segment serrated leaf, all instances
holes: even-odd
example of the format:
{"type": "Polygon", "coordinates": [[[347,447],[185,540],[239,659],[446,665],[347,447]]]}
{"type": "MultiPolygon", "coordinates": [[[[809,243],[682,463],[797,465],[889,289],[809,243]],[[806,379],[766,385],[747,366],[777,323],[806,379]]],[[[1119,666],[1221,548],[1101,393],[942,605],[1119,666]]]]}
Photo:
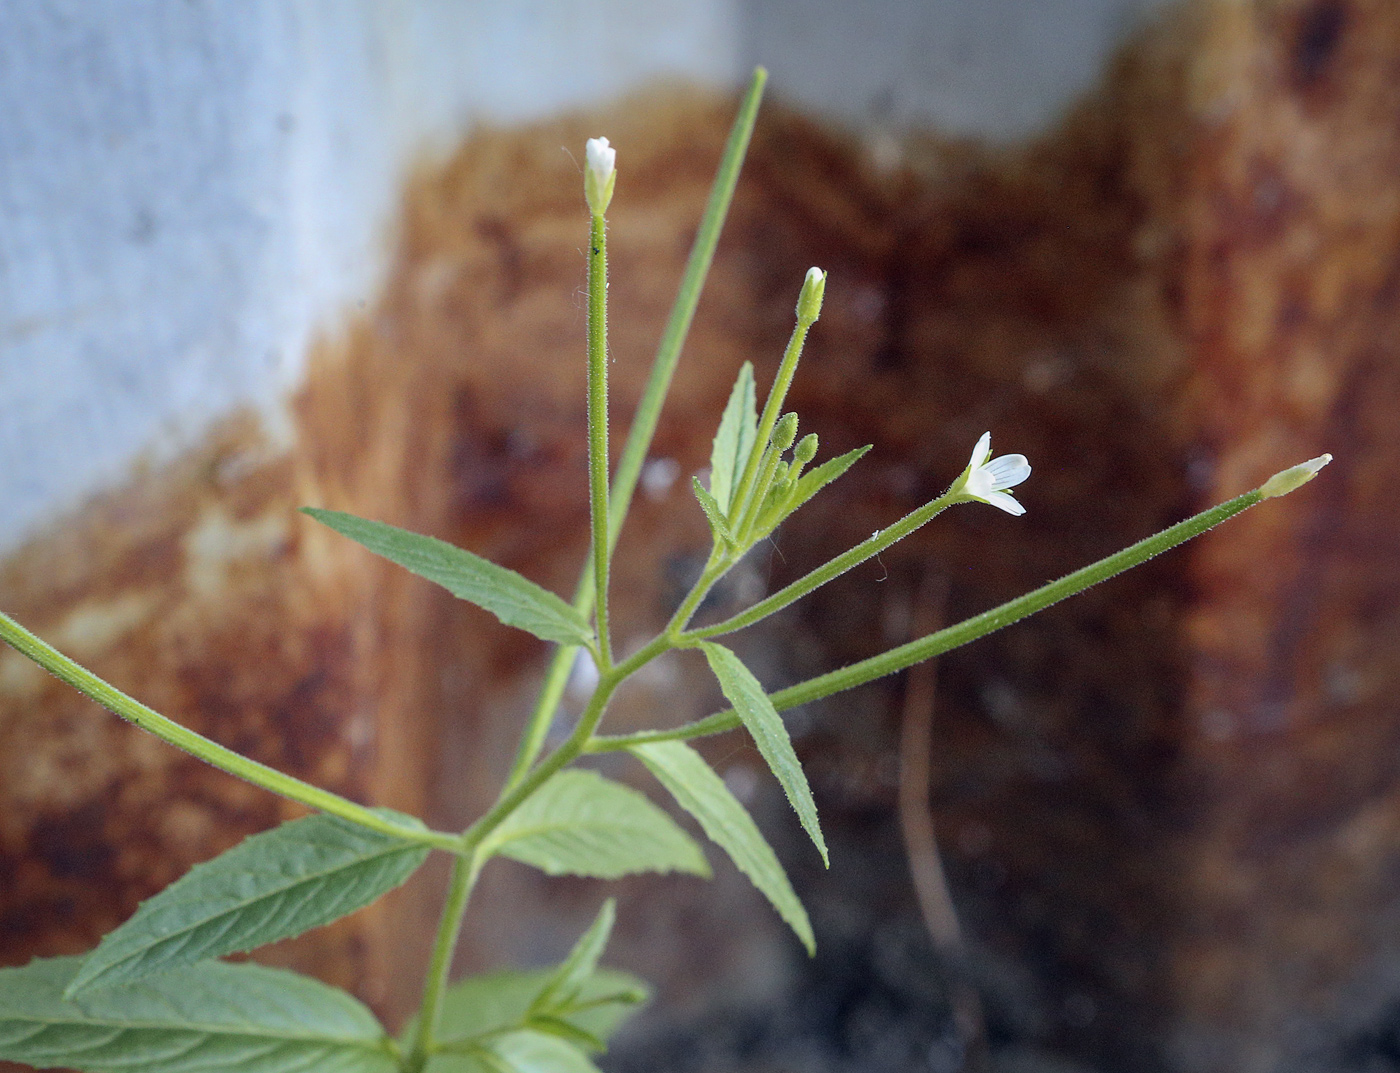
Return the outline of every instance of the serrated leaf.
{"type": "Polygon", "coordinates": [[[831,459],[799,477],[790,495],[788,502],[778,516],[768,521],[756,535],[760,537],[765,536],[804,505],[826,486],[840,477],[870,450],[871,446],[867,445],[831,459]]]}
{"type": "Polygon", "coordinates": [[[725,850],[735,864],[765,896],[802,942],[810,954],[815,952],[815,942],[810,922],[780,863],[749,814],[729,790],[723,781],[694,749],[681,741],[643,744],[630,747],[629,751],[642,761],[682,807],[698,821],[708,837],[725,850]]]}
{"type": "Polygon", "coordinates": [[[492,834],[482,847],[487,853],[498,853],[538,868],[551,875],[570,874],[610,879],[633,873],[679,871],[708,877],[710,869],[698,845],[663,811],[638,792],[588,770],[570,769],[557,773],[520,805],[492,834]]]}
{"type": "Polygon", "coordinates": [[[731,500],[734,490],[752,451],[757,432],[756,391],[752,364],[745,361],[736,379],[712,445],[710,487],[709,491],[724,517],[728,517],[732,506],[731,500]]]}
{"type": "Polygon", "coordinates": [[[441,540],[338,511],[306,507],[301,511],[383,557],[445,588],[458,597],[476,604],[495,615],[504,624],[529,632],[542,639],[570,645],[587,645],[592,641],[593,631],[584,617],[562,598],[515,572],[441,540]]]}
{"type": "Polygon", "coordinates": [[[761,754],[783,788],[801,823],[815,844],[825,864],[829,866],[828,854],[818,821],[815,802],[783,721],[761,684],[733,652],[712,642],[701,641],[700,645],[724,694],[753,738],[761,754]]]}
{"type": "MultiPolygon", "coordinates": [[[[357,910],[404,882],[424,862],[429,849],[328,815],[312,815],[250,837],[215,859],[195,866],[188,874],[145,902],[125,924],[108,934],[88,957],[70,987],[70,993],[79,994],[295,936],[357,910]]],[[[417,819],[385,810],[375,810],[402,823],[422,827],[417,819]]]]}
{"type": "MultiPolygon", "coordinates": [[[[438,1039],[446,1045],[463,1044],[508,1032],[536,1022],[530,1012],[540,992],[549,985],[557,970],[538,970],[529,972],[507,971],[469,978],[449,987],[444,995],[438,1029],[438,1039]]],[[[598,969],[580,985],[577,994],[568,1002],[550,1012],[548,1025],[539,1026],[545,1032],[558,1028],[556,1022],[567,1024],[582,1037],[605,1042],[648,995],[646,984],[629,974],[609,969],[598,969]]],[[[428,1064],[428,1073],[478,1073],[491,1068],[470,1054],[438,1054],[428,1064]]],[[[416,1027],[410,1024],[403,1035],[404,1047],[410,1046],[416,1027]]]]}
{"type": "Polygon", "coordinates": [[[87,1073],[285,1073],[310,1069],[322,1073],[394,1073],[398,1068],[388,1040],[373,1014],[349,994],[297,974],[250,964],[200,963],[123,986],[66,999],[62,995],[83,962],[78,956],[34,961],[24,968],[0,969],[0,1059],[25,1063],[38,1068],[68,1067],[87,1073]]]}
{"type": "Polygon", "coordinates": [[[692,477],[692,485],[694,493],[709,523],[713,534],[723,541],[733,544],[734,540],[730,529],[721,509],[715,500],[699,481],[698,477],[692,477]]]}
{"type": "Polygon", "coordinates": [[[610,936],[615,920],[615,899],[609,898],[603,904],[594,921],[576,943],[567,957],[556,969],[550,980],[531,1004],[531,1012],[547,1011],[560,1000],[567,1000],[580,985],[594,973],[610,936]]]}

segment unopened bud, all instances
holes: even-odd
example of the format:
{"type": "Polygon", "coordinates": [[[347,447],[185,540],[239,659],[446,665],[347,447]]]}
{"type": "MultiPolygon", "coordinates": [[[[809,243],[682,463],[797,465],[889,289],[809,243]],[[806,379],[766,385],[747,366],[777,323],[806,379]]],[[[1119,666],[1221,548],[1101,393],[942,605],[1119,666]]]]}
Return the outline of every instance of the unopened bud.
{"type": "Polygon", "coordinates": [[[775,449],[779,452],[785,451],[792,446],[796,438],[798,426],[798,415],[794,413],[787,413],[776,424],[771,441],[775,449]]]}
{"type": "Polygon", "coordinates": [[[818,451],[818,436],[814,433],[809,433],[798,442],[794,451],[794,465],[799,468],[807,465],[814,459],[818,451]]]}
{"type": "Polygon", "coordinates": [[[1332,461],[1332,455],[1327,453],[1282,471],[1274,475],[1258,489],[1263,498],[1273,498],[1285,495],[1295,490],[1312,479],[1325,466],[1332,461]]]}
{"type": "Polygon", "coordinates": [[[586,142],[585,190],[586,199],[593,215],[600,215],[605,212],[612,198],[616,180],[615,162],[616,150],[611,147],[607,138],[592,138],[586,142]]]}
{"type": "Polygon", "coordinates": [[[821,269],[814,267],[807,272],[799,297],[796,310],[797,319],[801,323],[809,326],[818,319],[822,305],[826,275],[821,269]]]}

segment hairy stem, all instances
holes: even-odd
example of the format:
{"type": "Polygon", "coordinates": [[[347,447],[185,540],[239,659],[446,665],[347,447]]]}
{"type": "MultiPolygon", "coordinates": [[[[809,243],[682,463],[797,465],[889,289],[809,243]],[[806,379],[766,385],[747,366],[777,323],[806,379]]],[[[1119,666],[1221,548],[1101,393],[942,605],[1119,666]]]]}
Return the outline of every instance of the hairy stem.
{"type": "Polygon", "coordinates": [[[610,558],[608,485],[609,479],[606,297],[607,293],[606,222],[602,213],[592,215],[588,275],[589,305],[588,328],[588,394],[589,476],[591,526],[591,556],[595,594],[599,666],[603,670],[610,668],[612,660],[608,618],[608,581],[610,558]]]}
{"type": "MultiPolygon", "coordinates": [[[[961,622],[881,654],[770,694],[774,707],[781,711],[856,687],[961,646],[1011,624],[1135,566],[1198,535],[1266,498],[1256,489],[1200,513],[1157,534],[1023,596],[961,622]]],[[[723,732],[740,726],[739,717],[730,709],[675,729],[595,738],[588,746],[588,752],[607,752],[655,741],[684,740],[723,732]]]]}
{"type": "MultiPolygon", "coordinates": [[[[736,116],[690,253],[676,299],[667,322],[613,479],[609,516],[609,548],[615,547],[646,457],[726,219],[754,127],[768,73],[759,66],[754,73],[736,116]]],[[[558,647],[548,668],[541,691],[521,739],[506,785],[513,785],[523,779],[542,750],[551,722],[563,696],[577,651],[573,646],[558,647]]],[[[591,555],[583,569],[573,605],[586,616],[592,611],[596,588],[591,555]]]]}
{"type": "Polygon", "coordinates": [[[403,1064],[404,1073],[421,1073],[434,1049],[443,996],[447,986],[452,959],[467,904],[483,862],[479,854],[474,852],[454,861],[448,892],[436,936],[420,1009],[418,1023],[413,1045],[403,1064]]]}
{"type": "Polygon", "coordinates": [[[9,617],[0,612],[0,639],[108,710],[165,741],[230,774],[289,799],[372,830],[455,853],[461,848],[458,835],[429,831],[403,824],[347,799],[248,758],[178,724],[115,688],[25,629],[9,617]]]}
{"type": "Polygon", "coordinates": [[[946,509],[951,501],[946,494],[917,509],[884,530],[878,531],[865,541],[742,612],[720,623],[687,631],[681,637],[681,641],[700,640],[735,632],[759,621],[790,605],[816,589],[871,558],[924,525],[946,509]]]}
{"type": "MultiPolygon", "coordinates": [[[[750,498],[755,493],[760,467],[794,375],[811,323],[799,319],[792,332],[759,421],[753,449],[750,454],[741,477],[734,489],[731,499],[731,517],[737,516],[746,520],[750,512],[750,498]]],[[[754,511],[762,507],[761,502],[753,506],[754,511]]],[[[744,528],[742,523],[736,529],[744,528]]]]}

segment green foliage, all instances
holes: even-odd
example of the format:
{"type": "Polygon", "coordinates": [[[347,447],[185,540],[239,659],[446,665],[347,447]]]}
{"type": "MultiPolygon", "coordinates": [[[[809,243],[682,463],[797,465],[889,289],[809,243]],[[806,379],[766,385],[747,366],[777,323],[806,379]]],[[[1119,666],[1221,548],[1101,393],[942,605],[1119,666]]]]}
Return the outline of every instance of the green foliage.
{"type": "Polygon", "coordinates": [[[531,1012],[550,1012],[562,1002],[572,1000],[581,986],[597,969],[598,963],[610,937],[615,921],[615,901],[609,897],[604,903],[594,921],[577,942],[566,959],[557,968],[549,981],[532,1003],[531,1012]]]}
{"type": "Polygon", "coordinates": [[[779,416],[809,330],[819,314],[827,276],[813,267],[803,285],[794,329],[759,417],[752,365],[742,365],[713,440],[709,486],[691,481],[715,538],[707,565],[662,632],[614,664],[608,618],[609,564],[734,188],[766,76],[758,70],[735,122],[676,304],[609,492],[605,222],[602,213],[616,177],[606,139],[589,149],[607,168],[591,178],[588,359],[590,555],[573,605],[516,573],[445,542],[340,512],[307,508],[307,514],[372,551],[488,610],[504,623],[560,645],[500,798],[462,834],[430,831],[417,819],[363,806],[249,759],[138,703],[0,613],[0,639],[118,715],[221,769],[322,813],[248,839],[149,900],[87,958],[60,958],[0,971],[0,1060],[112,1073],[598,1073],[589,1057],[646,994],[638,980],[597,966],[615,919],[610,899],[563,963],[551,971],[498,973],[447,985],[457,929],[480,868],[497,854],[558,874],[608,878],[646,871],[710,874],[701,848],[664,811],[628,787],[570,765],[586,753],[629,748],[772,904],[810,953],[815,950],[812,926],[776,856],[743,806],[685,739],[745,725],[823,858],[828,860],[813,797],[778,710],[846,690],[976,639],[1158,554],[1263,500],[1296,490],[1331,459],[1327,454],[1015,601],[888,651],[769,695],[733,652],[707,640],[760,621],[917,529],[953,502],[987,499],[995,478],[1018,484],[1030,470],[1021,458],[1014,477],[983,463],[986,436],[972,456],[983,492],[968,491],[974,465],[940,497],[731,618],[696,629],[689,623],[711,589],[748,549],[866,454],[861,447],[803,473],[819,451],[814,434],[796,443],[798,415],[779,416]],[[295,974],[214,958],[298,934],[368,904],[412,874],[432,847],[454,855],[452,879],[426,982],[421,1024],[411,1025],[402,1043],[388,1039],[369,1011],[347,994],[295,974]],[[683,727],[608,738],[597,733],[615,689],[649,661],[670,650],[700,647],[733,709],[683,727]],[[600,673],[593,693],[564,741],[541,758],[576,645],[590,649],[600,673]]]}
{"type": "Polygon", "coordinates": [[[800,821],[821,854],[824,864],[829,865],[829,857],[820,828],[811,791],[782,719],[760,683],[732,651],[714,643],[701,641],[700,645],[724,694],[753,738],[761,754],[783,788],[800,821]]]}
{"type": "Polygon", "coordinates": [[[709,838],[725,850],[735,864],[767,898],[810,953],[815,953],[815,940],[809,920],[776,856],[743,806],[731,793],[722,780],[694,749],[678,740],[635,745],[630,748],[682,807],[696,819],[709,838]]]}
{"type": "MultiPolygon", "coordinates": [[[[335,817],[316,815],[292,821],[247,839],[213,860],[195,866],[189,873],[141,905],[131,919],[105,937],[70,984],[69,994],[113,985],[295,936],[359,909],[405,881],[427,859],[427,847],[368,830],[335,817]]],[[[386,810],[375,810],[406,824],[421,826],[421,821],[386,810]]]]}
{"type": "MultiPolygon", "coordinates": [[[[428,1063],[428,1073],[534,1073],[565,1073],[595,1069],[586,1053],[604,1050],[606,1041],[628,1014],[647,997],[645,986],[630,975],[596,966],[614,922],[614,904],[610,898],[565,961],[553,970],[530,972],[504,972],[471,978],[449,988],[443,998],[439,1025],[440,1051],[428,1063]]],[[[410,1039],[418,1026],[412,1025],[405,1036],[410,1039]]]]}
{"type": "Polygon", "coordinates": [[[735,505],[732,500],[756,439],[758,419],[753,366],[745,361],[735,382],[712,445],[709,491],[722,517],[729,518],[735,505]]]}
{"type": "Polygon", "coordinates": [[[716,539],[728,545],[734,545],[736,541],[723,511],[712,495],[708,492],[697,477],[692,477],[692,485],[693,491],[709,523],[712,533],[716,539]]]}
{"type": "Polygon", "coordinates": [[[482,844],[483,853],[497,853],[536,867],[551,875],[570,874],[612,879],[631,873],[679,871],[708,877],[710,868],[698,846],[667,814],[636,791],[587,770],[570,769],[555,774],[512,812],[482,844]]]}
{"type": "Polygon", "coordinates": [[[87,1073],[280,1073],[313,1069],[320,1073],[392,1073],[399,1068],[394,1048],[372,1013],[350,995],[294,973],[248,964],[200,963],[122,986],[64,999],[64,994],[83,962],[79,957],[32,961],[27,967],[0,970],[0,1059],[27,1063],[38,1068],[68,1067],[87,1073]]]}
{"type": "Polygon", "coordinates": [[[447,1053],[440,1053],[431,1059],[427,1068],[429,1073],[598,1073],[597,1068],[584,1052],[558,1036],[533,1029],[524,1029],[506,1033],[466,1045],[447,1053]]]}
{"type": "Polygon", "coordinates": [[[840,477],[870,450],[871,446],[864,446],[829,460],[798,478],[788,493],[759,516],[753,535],[754,540],[759,540],[771,533],[779,524],[798,510],[826,486],[840,477]]]}
{"type": "Polygon", "coordinates": [[[591,645],[594,633],[583,616],[561,598],[511,570],[438,539],[338,511],[306,507],[302,511],[376,554],[444,587],[458,597],[486,609],[505,624],[528,632],[542,639],[570,645],[591,645]]]}

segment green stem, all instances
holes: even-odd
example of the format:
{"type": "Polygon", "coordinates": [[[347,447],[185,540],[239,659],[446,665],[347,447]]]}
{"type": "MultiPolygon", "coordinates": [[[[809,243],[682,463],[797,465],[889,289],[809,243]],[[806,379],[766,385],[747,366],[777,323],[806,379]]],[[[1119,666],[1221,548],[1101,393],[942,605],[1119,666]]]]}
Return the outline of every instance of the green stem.
{"type": "MultiPolygon", "coordinates": [[[[959,623],[878,655],[770,694],[775,709],[785,710],[862,685],[976,640],[1131,568],[1198,535],[1266,498],[1256,489],[1196,515],[1157,534],[1023,596],[959,623]]],[[[651,742],[689,739],[719,733],[738,727],[741,721],[731,709],[676,729],[599,737],[587,744],[589,753],[609,752],[651,742]]]]}
{"type": "Polygon", "coordinates": [[[674,646],[679,640],[686,626],[705,597],[716,583],[734,563],[718,544],[712,550],[709,559],[693,587],[673,614],[661,636],[674,646]]]}
{"type": "MultiPolygon", "coordinates": [[[[728,212],[751,138],[767,77],[765,69],[756,68],[733,125],[678,290],[613,479],[609,516],[609,548],[615,547],[648,452],[650,448],[669,387],[698,304],[728,212]]],[[[577,650],[574,646],[558,647],[548,669],[540,694],[525,730],[506,784],[511,786],[523,779],[542,749],[554,716],[562,699],[577,650]]],[[[595,584],[591,557],[583,569],[573,605],[586,616],[593,610],[595,584]]]]}
{"type": "Polygon", "coordinates": [[[442,1000],[448,981],[452,960],[468,900],[484,862],[479,854],[474,853],[454,861],[449,888],[436,936],[420,1009],[417,1029],[413,1045],[403,1065],[404,1073],[421,1073],[434,1050],[442,1000]]]}
{"type": "Polygon", "coordinates": [[[765,499],[771,487],[781,455],[774,445],[770,445],[760,466],[759,473],[748,502],[732,531],[737,547],[749,547],[752,542],[752,533],[765,499]]]}
{"type": "Polygon", "coordinates": [[[108,710],[165,741],[230,774],[316,810],[336,816],[372,830],[455,853],[461,851],[458,835],[414,828],[399,823],[361,805],[245,757],[173,721],[128,696],[49,645],[0,612],[0,639],[108,710]]]}
{"type": "MultiPolygon", "coordinates": [[[[760,464],[765,458],[774,427],[778,421],[785,398],[792,381],[811,323],[799,319],[794,328],[760,418],[754,443],[742,475],[731,496],[731,516],[737,515],[747,518],[749,511],[749,498],[754,492],[760,464]]],[[[754,509],[762,508],[760,502],[754,509]]]]}
{"type": "Polygon", "coordinates": [[[946,494],[912,512],[886,529],[878,531],[865,541],[742,612],[722,622],[686,632],[680,636],[680,642],[705,639],[735,632],[759,621],[790,605],[816,589],[874,556],[926,524],[948,507],[953,500],[946,494]]]}
{"type": "Polygon", "coordinates": [[[612,661],[608,619],[608,578],[611,554],[610,546],[608,486],[609,481],[606,304],[607,296],[606,221],[601,213],[592,215],[588,279],[589,301],[588,334],[588,393],[589,475],[591,528],[591,547],[600,670],[609,670],[612,661]]]}

